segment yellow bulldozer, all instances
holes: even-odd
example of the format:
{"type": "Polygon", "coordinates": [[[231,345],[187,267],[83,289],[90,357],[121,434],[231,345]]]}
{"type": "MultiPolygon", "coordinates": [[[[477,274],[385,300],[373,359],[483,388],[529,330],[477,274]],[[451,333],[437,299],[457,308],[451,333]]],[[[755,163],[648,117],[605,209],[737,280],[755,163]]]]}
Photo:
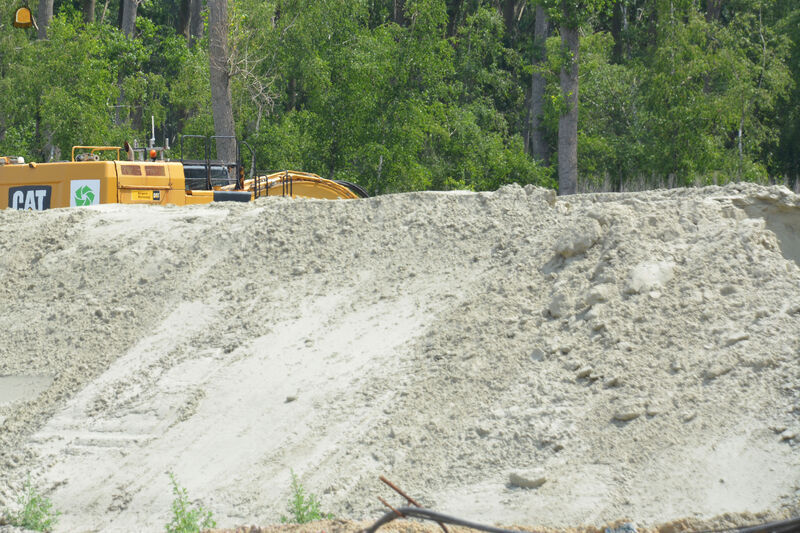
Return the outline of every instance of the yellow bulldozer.
{"type": "Polygon", "coordinates": [[[164,157],[169,147],[154,147],[152,141],[148,148],[105,146],[73,146],[70,160],[44,163],[26,162],[20,157],[0,155],[0,207],[27,210],[43,210],[52,208],[95,205],[108,203],[178,205],[202,204],[214,201],[231,201],[246,202],[260,197],[273,196],[330,199],[351,199],[367,197],[366,191],[355,183],[325,179],[314,174],[292,171],[284,171],[261,175],[253,171],[246,178],[241,158],[240,143],[231,138],[222,139],[235,145],[236,161],[210,159],[211,144],[221,139],[215,136],[181,136],[180,159],[172,161],[164,157]],[[202,141],[203,158],[183,159],[184,139],[202,141]]]}

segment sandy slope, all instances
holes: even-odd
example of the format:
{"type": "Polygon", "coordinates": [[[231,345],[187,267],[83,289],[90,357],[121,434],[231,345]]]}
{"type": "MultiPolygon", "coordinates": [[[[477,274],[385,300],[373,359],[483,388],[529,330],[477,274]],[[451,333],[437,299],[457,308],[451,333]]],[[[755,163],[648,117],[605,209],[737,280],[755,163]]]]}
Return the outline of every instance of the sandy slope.
{"type": "Polygon", "coordinates": [[[800,484],[800,268],[800,199],[784,189],[743,186],[559,198],[542,189],[507,187],[491,194],[415,193],[348,202],[264,200],[252,205],[217,205],[183,208],[117,206],[38,213],[0,212],[0,468],[0,506],[8,504],[28,471],[62,511],[62,531],[159,530],[168,519],[171,496],[167,470],[214,512],[220,526],[274,522],[284,510],[292,469],[335,515],[359,519],[382,514],[375,496],[392,497],[376,478],[383,473],[433,508],[479,521],[552,525],[598,524],[624,517],[645,524],[731,512],[797,513],[800,484]],[[522,489],[508,484],[511,472],[547,479],[538,489],[522,489]]]}

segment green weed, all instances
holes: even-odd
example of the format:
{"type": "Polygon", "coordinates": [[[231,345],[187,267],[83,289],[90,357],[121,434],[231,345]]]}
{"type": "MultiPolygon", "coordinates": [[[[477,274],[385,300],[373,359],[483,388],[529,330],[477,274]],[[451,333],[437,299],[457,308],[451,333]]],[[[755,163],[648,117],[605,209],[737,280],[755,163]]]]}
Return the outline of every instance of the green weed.
{"type": "Polygon", "coordinates": [[[280,517],[281,523],[295,523],[300,524],[327,519],[332,519],[334,515],[322,513],[319,500],[317,496],[311,493],[306,493],[305,489],[294,472],[291,470],[292,481],[291,485],[292,495],[288,503],[287,508],[292,518],[283,515],[280,517]]]}
{"type": "Polygon", "coordinates": [[[25,483],[17,501],[19,509],[16,513],[4,513],[3,517],[8,524],[30,530],[46,532],[51,531],[57,522],[60,512],[53,509],[51,500],[41,495],[33,485],[29,476],[25,483]]]}
{"type": "Polygon", "coordinates": [[[198,533],[203,530],[213,528],[217,525],[212,517],[212,513],[199,505],[195,508],[191,507],[187,492],[185,488],[179,486],[172,472],[167,472],[171,481],[175,497],[172,503],[172,521],[166,525],[167,533],[198,533]]]}

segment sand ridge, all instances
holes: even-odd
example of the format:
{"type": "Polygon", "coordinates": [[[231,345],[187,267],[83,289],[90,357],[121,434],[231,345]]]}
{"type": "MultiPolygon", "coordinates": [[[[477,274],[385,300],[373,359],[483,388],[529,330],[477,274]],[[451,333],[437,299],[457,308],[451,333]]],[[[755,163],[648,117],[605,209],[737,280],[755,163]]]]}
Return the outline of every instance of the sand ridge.
{"type": "Polygon", "coordinates": [[[731,186],[556,198],[552,191],[511,185],[493,193],[409,193],[349,202],[260,200],[250,205],[217,204],[192,207],[106,206],[35,213],[0,211],[0,377],[39,379],[34,395],[0,403],[0,506],[8,505],[28,472],[62,510],[61,531],[160,530],[169,518],[169,471],[214,513],[220,526],[275,522],[285,508],[292,469],[336,516],[361,520],[384,512],[375,495],[388,496],[377,475],[384,474],[432,508],[476,521],[564,527],[629,519],[643,525],[729,513],[796,514],[800,487],[800,364],[800,210],[800,199],[784,188],[740,184],[731,186]],[[511,474],[546,480],[535,489],[510,484],[511,474]]]}

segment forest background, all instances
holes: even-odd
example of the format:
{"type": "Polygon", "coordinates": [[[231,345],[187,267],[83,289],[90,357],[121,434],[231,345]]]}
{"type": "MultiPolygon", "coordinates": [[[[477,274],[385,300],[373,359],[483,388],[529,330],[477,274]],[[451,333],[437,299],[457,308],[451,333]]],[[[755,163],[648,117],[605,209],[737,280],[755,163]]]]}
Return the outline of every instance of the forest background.
{"type": "Polygon", "coordinates": [[[47,0],[29,0],[38,28],[13,28],[13,14],[25,1],[0,0],[0,153],[41,161],[68,158],[71,145],[121,145],[124,140],[146,143],[153,115],[159,143],[167,136],[177,159],[179,134],[236,133],[255,153],[242,153],[255,170],[297,169],[358,183],[374,194],[427,189],[491,190],[510,182],[559,187],[561,192],[635,189],[742,181],[781,182],[797,189],[800,164],[800,4],[795,0],[47,0]],[[231,117],[224,125],[216,106],[228,107],[231,117]]]}

